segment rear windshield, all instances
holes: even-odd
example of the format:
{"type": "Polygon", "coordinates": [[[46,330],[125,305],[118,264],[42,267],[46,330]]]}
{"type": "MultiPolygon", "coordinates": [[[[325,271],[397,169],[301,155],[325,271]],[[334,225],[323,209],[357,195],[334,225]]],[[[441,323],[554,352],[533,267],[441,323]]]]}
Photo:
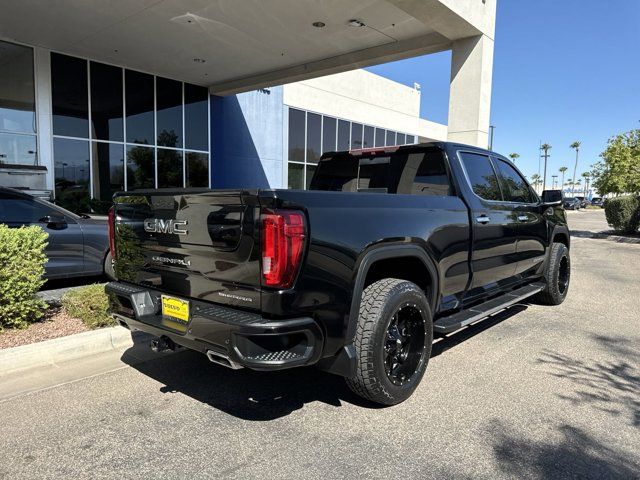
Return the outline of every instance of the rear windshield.
{"type": "Polygon", "coordinates": [[[310,185],[310,190],[411,194],[444,196],[453,194],[443,154],[440,150],[433,148],[426,149],[368,153],[361,155],[353,155],[347,152],[343,152],[321,159],[310,185]]]}

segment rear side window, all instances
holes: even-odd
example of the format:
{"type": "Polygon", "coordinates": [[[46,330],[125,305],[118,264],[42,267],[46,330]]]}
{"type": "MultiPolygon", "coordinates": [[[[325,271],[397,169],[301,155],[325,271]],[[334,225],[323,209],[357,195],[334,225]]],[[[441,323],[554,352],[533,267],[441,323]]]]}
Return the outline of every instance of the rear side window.
{"type": "Polygon", "coordinates": [[[447,172],[443,155],[440,151],[434,150],[432,151],[412,153],[407,156],[407,160],[398,185],[397,193],[407,193],[419,195],[442,196],[447,196],[452,195],[451,186],[447,172]]]}
{"type": "Polygon", "coordinates": [[[510,165],[506,162],[500,159],[495,159],[495,163],[499,173],[503,195],[506,201],[522,203],[534,203],[534,198],[532,192],[524,178],[510,165]]]}
{"type": "Polygon", "coordinates": [[[460,156],[469,180],[471,187],[476,195],[486,200],[502,200],[502,196],[497,177],[488,156],[474,153],[465,152],[461,152],[460,156]]]}

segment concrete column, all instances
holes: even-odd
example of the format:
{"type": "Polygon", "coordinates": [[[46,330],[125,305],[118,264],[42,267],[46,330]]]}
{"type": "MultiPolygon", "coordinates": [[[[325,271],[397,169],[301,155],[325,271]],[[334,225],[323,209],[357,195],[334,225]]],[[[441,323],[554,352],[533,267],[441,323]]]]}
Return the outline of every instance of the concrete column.
{"type": "Polygon", "coordinates": [[[448,140],[452,141],[487,148],[490,116],[494,40],[485,35],[465,38],[453,42],[452,53],[448,126],[448,140]]]}
{"type": "Polygon", "coordinates": [[[53,154],[52,125],[51,81],[50,58],[50,51],[39,47],[34,47],[35,61],[35,80],[37,123],[38,149],[39,164],[47,168],[46,181],[46,188],[50,190],[55,190],[55,176],[53,154]]]}

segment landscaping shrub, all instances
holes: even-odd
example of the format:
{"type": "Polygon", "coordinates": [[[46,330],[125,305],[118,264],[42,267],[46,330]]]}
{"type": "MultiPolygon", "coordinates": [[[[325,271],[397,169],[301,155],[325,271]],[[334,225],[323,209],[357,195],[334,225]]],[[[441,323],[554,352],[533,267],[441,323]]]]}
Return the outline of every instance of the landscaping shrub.
{"type": "Polygon", "coordinates": [[[47,244],[48,234],[37,226],[13,228],[0,224],[0,331],[5,327],[18,328],[24,328],[41,317],[48,306],[45,302],[35,297],[36,293],[45,282],[43,278],[45,264],[47,260],[44,250],[47,244]]]}
{"type": "Polygon", "coordinates": [[[75,289],[68,292],[62,297],[61,301],[63,308],[68,315],[81,319],[85,325],[92,329],[102,327],[115,325],[116,321],[107,313],[108,303],[108,298],[105,292],[103,285],[95,284],[75,289]]]}
{"type": "Polygon", "coordinates": [[[640,196],[621,196],[607,199],[605,203],[605,213],[607,222],[616,230],[627,234],[636,232],[640,225],[640,196]]]}

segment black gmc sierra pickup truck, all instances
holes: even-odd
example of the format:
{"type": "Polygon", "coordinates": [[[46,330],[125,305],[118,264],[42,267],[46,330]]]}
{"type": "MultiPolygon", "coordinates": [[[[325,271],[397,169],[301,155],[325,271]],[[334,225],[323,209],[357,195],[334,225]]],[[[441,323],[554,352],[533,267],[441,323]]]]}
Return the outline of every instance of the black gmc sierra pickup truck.
{"type": "Polygon", "coordinates": [[[307,191],[287,190],[144,190],[116,193],[110,217],[111,246],[117,280],[107,285],[111,312],[122,325],[156,335],[155,350],[181,346],[204,353],[213,362],[227,367],[272,370],[309,365],[346,377],[351,390],[372,401],[391,406],[411,396],[426,370],[434,335],[447,335],[532,296],[544,304],[559,305],[567,294],[570,275],[569,234],[560,191],[545,191],[540,199],[512,163],[496,153],[464,145],[438,142],[418,145],[327,153],[322,156],[307,191]]]}

